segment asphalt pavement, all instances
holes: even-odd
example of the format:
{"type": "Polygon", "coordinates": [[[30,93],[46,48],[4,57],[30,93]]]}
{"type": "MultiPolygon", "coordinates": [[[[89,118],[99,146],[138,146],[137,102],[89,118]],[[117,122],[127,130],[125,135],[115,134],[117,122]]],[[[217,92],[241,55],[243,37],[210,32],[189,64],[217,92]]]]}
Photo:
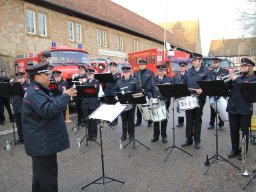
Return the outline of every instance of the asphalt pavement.
{"type": "MultiPolygon", "coordinates": [[[[112,178],[125,182],[124,184],[116,182],[111,182],[105,185],[92,185],[82,190],[89,192],[98,191],[121,192],[144,192],[148,191],[155,192],[211,192],[215,191],[228,192],[240,192],[250,178],[239,175],[240,171],[233,166],[229,162],[219,160],[211,166],[206,175],[204,174],[208,167],[204,166],[207,154],[210,157],[216,154],[216,143],[215,130],[207,130],[210,116],[209,113],[209,105],[205,104],[201,137],[201,149],[195,149],[193,145],[182,149],[193,155],[192,157],[176,148],[174,148],[166,162],[164,162],[169,150],[165,151],[164,149],[173,145],[173,136],[172,111],[170,111],[167,131],[168,137],[168,144],[163,144],[161,140],[152,144],[150,140],[153,134],[153,128],[147,128],[147,124],[144,120],[141,126],[136,127],[136,139],[150,148],[149,150],[142,146],[135,149],[122,148],[128,141],[121,143],[119,139],[121,135],[121,119],[119,116],[118,126],[112,128],[105,124],[103,128],[103,144],[105,175],[112,178]],[[131,150],[131,157],[128,156],[131,150]]],[[[59,176],[59,192],[80,192],[82,187],[102,176],[102,170],[100,146],[96,142],[90,143],[88,147],[84,141],[79,149],[77,146],[77,139],[83,137],[85,132],[84,127],[75,133],[72,129],[76,121],[76,115],[71,118],[73,122],[67,124],[71,145],[70,149],[64,151],[58,154],[59,176]]],[[[20,144],[15,146],[12,151],[7,151],[2,148],[6,145],[7,138],[10,142],[13,138],[13,134],[0,135],[0,192],[27,192],[31,191],[32,176],[31,162],[31,158],[25,154],[24,146],[20,144]]],[[[224,130],[218,131],[219,139],[219,153],[222,157],[226,158],[231,149],[229,125],[226,121],[224,130]]],[[[240,168],[246,167],[251,172],[256,159],[256,146],[250,144],[248,157],[245,164],[236,159],[226,159],[240,168]]],[[[175,146],[179,147],[185,140],[185,127],[181,128],[175,128],[176,132],[176,139],[175,146]]],[[[252,192],[256,192],[256,181],[254,180],[244,191],[252,192]]],[[[12,124],[6,121],[6,125],[0,127],[0,131],[8,130],[12,128],[12,124]]],[[[178,122],[175,116],[175,125],[178,122]]],[[[98,133],[98,142],[100,141],[98,133]]]]}

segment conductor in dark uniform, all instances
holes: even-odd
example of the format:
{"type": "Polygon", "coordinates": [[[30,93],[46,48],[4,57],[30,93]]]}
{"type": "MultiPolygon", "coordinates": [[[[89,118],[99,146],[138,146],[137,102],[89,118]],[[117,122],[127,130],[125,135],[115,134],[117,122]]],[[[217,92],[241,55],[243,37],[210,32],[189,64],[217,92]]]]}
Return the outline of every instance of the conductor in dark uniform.
{"type": "MultiPolygon", "coordinates": [[[[186,73],[187,73],[186,70],[187,63],[183,61],[179,63],[180,69],[180,71],[179,71],[174,75],[172,81],[173,79],[173,84],[185,84],[187,80],[186,73]]],[[[184,116],[181,115],[185,115],[184,111],[180,111],[178,105],[177,106],[176,110],[177,108],[178,121],[178,125],[175,127],[183,127],[184,123],[184,116]]],[[[174,98],[177,99],[179,98],[174,98]]]]}
{"type": "MultiPolygon", "coordinates": [[[[117,102],[115,98],[114,87],[117,81],[121,78],[121,74],[118,72],[117,71],[117,63],[113,62],[110,62],[109,64],[111,75],[112,73],[113,79],[113,83],[106,83],[104,87],[105,101],[108,104],[116,104],[116,102],[117,102]]],[[[116,126],[118,123],[118,118],[112,122],[111,126],[116,126]]]]}
{"type": "Polygon", "coordinates": [[[58,191],[58,174],[57,153],[62,151],[70,147],[70,145],[65,122],[63,117],[62,112],[66,107],[72,97],[76,96],[76,90],[73,88],[66,90],[59,96],[54,95],[49,88],[51,72],[48,70],[49,63],[43,63],[30,66],[28,66],[26,70],[29,75],[30,83],[24,96],[22,108],[22,124],[25,148],[27,155],[31,156],[32,160],[33,179],[32,184],[32,191],[35,192],[41,191],[54,192],[58,191]]]}
{"type": "MultiPolygon", "coordinates": [[[[167,110],[167,114],[170,104],[170,98],[166,98],[163,96],[161,94],[157,85],[162,84],[172,84],[172,79],[164,74],[166,74],[166,66],[164,65],[159,65],[155,68],[157,68],[157,71],[158,75],[152,79],[151,80],[148,85],[147,92],[149,99],[154,98],[159,98],[161,102],[162,101],[163,101],[167,110]]],[[[168,122],[167,118],[159,122],[154,122],[154,132],[153,137],[151,140],[151,142],[156,142],[158,139],[159,141],[160,130],[159,125],[161,122],[161,133],[162,141],[163,143],[167,143],[167,136],[166,132],[167,126],[167,122],[168,122]]]]}
{"type": "MultiPolygon", "coordinates": [[[[21,143],[25,142],[23,140],[22,123],[21,118],[22,107],[23,97],[24,95],[14,95],[12,96],[13,102],[13,109],[16,122],[17,130],[19,138],[17,141],[17,143],[21,143]]],[[[15,74],[17,82],[19,82],[21,84],[24,94],[25,94],[26,91],[29,84],[26,81],[25,77],[25,73],[21,72],[19,72],[15,74]]]]}
{"type": "MultiPolygon", "coordinates": [[[[214,56],[212,66],[212,70],[210,72],[209,78],[212,80],[217,80],[216,78],[220,76],[222,76],[223,77],[228,75],[229,73],[229,71],[227,69],[223,68],[220,66],[221,62],[221,59],[214,56]]],[[[208,129],[212,129],[214,128],[216,115],[217,115],[212,105],[210,105],[211,113],[210,117],[210,121],[208,129]]],[[[218,116],[219,121],[218,125],[219,129],[222,129],[224,125],[224,121],[218,116]]],[[[213,102],[215,101],[214,97],[210,97],[210,103],[211,101],[213,102]]]]}
{"type": "Polygon", "coordinates": [[[242,131],[242,137],[246,136],[246,151],[248,150],[249,128],[251,123],[251,119],[253,112],[253,103],[251,102],[246,102],[244,99],[238,86],[239,83],[248,82],[254,82],[256,81],[256,77],[253,72],[253,68],[255,65],[255,63],[247,58],[242,58],[240,68],[242,72],[242,75],[238,76],[237,74],[231,73],[231,80],[229,85],[230,87],[231,95],[228,101],[227,107],[227,111],[229,115],[230,132],[232,148],[231,153],[227,157],[232,158],[236,156],[239,156],[241,152],[240,145],[240,138],[239,140],[240,133],[238,132],[242,131]]]}
{"type": "MultiPolygon", "coordinates": [[[[131,76],[131,67],[127,66],[123,66],[125,67],[122,67],[123,75],[123,77],[117,81],[116,85],[114,87],[114,91],[117,92],[125,92],[123,93],[130,92],[135,92],[140,90],[140,87],[138,82],[137,79],[131,76]]],[[[127,134],[127,130],[129,135],[129,139],[131,142],[134,138],[135,129],[134,128],[134,115],[135,109],[134,105],[129,104],[121,115],[122,121],[122,132],[121,141],[122,141],[126,140],[127,134]]],[[[115,96],[116,100],[118,100],[117,96],[116,98],[115,96]]]]}
{"type": "Polygon", "coordinates": [[[192,61],[192,67],[188,70],[187,75],[187,79],[186,83],[188,87],[192,92],[198,96],[199,108],[189,109],[191,110],[186,110],[186,141],[181,146],[183,147],[188,146],[193,144],[193,139],[194,137],[195,146],[196,150],[201,148],[201,130],[202,122],[203,108],[205,104],[206,100],[206,96],[201,89],[198,84],[197,81],[202,80],[207,80],[209,77],[209,70],[205,68],[201,65],[202,61],[202,55],[194,53],[192,55],[191,53],[192,61]]]}
{"type": "Polygon", "coordinates": [[[100,104],[99,101],[98,94],[99,92],[100,82],[96,79],[94,77],[95,70],[93,69],[87,69],[87,77],[88,79],[83,84],[83,85],[90,86],[94,86],[95,89],[94,96],[92,97],[83,98],[82,101],[82,106],[84,117],[86,118],[86,122],[88,130],[88,134],[86,140],[89,141],[91,140],[96,141],[97,137],[97,127],[96,120],[92,119],[88,119],[88,117],[94,110],[98,108],[100,104]]]}
{"type": "MultiPolygon", "coordinates": [[[[141,59],[140,61],[139,59],[139,70],[134,73],[134,77],[138,80],[140,86],[143,91],[146,92],[148,85],[150,81],[154,76],[154,73],[146,68],[147,62],[145,60],[141,59]]],[[[137,126],[141,125],[142,117],[142,115],[140,111],[137,106],[137,118],[135,126],[137,126]]],[[[152,125],[152,121],[149,120],[148,123],[148,127],[151,127],[152,125]]]]}

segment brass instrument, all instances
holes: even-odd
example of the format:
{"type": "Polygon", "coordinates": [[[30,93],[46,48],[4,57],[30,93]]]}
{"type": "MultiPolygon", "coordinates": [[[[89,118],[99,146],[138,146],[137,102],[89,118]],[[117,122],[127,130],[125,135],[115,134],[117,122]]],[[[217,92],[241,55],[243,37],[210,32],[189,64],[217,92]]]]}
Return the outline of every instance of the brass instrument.
{"type": "Polygon", "coordinates": [[[246,135],[243,136],[243,132],[241,130],[240,133],[240,144],[241,150],[242,160],[244,171],[245,172],[241,173],[242,176],[249,177],[250,175],[250,174],[246,167],[246,165],[247,152],[246,147],[247,149],[246,145],[246,135]]]}
{"type": "Polygon", "coordinates": [[[223,80],[225,83],[231,80],[231,75],[235,74],[236,75],[239,77],[241,77],[243,72],[240,70],[236,71],[234,73],[224,76],[218,76],[217,75],[216,80],[223,80]]]}

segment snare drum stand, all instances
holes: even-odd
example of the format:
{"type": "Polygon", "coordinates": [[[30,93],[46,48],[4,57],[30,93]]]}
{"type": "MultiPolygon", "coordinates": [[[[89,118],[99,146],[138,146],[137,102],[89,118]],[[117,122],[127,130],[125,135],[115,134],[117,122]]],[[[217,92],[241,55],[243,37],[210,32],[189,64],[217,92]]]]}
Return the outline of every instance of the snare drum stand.
{"type": "Polygon", "coordinates": [[[194,156],[184,150],[180,148],[175,145],[175,132],[174,117],[174,111],[175,113],[174,104],[174,97],[173,100],[173,105],[172,109],[173,113],[173,129],[172,127],[173,131],[173,145],[165,149],[165,151],[169,149],[170,149],[170,151],[164,161],[165,162],[166,162],[173,149],[177,148],[179,150],[191,156],[194,156]]]}

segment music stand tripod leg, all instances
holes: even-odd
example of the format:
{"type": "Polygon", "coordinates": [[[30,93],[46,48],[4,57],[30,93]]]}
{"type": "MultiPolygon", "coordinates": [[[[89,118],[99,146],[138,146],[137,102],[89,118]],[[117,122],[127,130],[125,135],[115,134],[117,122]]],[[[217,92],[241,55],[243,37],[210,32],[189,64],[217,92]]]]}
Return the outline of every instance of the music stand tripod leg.
{"type": "Polygon", "coordinates": [[[243,188],[244,191],[250,183],[251,183],[253,179],[256,179],[256,175],[255,174],[243,188]]]}

